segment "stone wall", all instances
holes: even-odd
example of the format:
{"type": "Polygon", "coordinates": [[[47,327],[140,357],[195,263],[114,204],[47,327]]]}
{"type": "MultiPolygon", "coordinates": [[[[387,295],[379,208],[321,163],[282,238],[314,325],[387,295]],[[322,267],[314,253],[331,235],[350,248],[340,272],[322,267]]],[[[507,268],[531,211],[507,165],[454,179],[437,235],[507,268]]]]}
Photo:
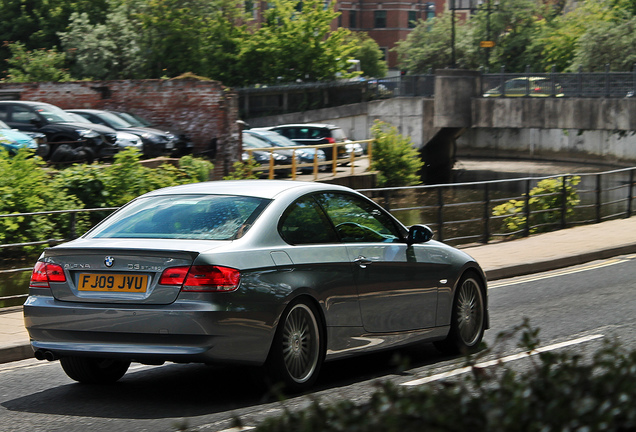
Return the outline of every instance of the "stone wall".
{"type": "Polygon", "coordinates": [[[234,162],[240,159],[238,120],[238,96],[218,82],[192,79],[165,80],[86,81],[61,83],[22,83],[0,84],[0,92],[3,96],[25,100],[47,102],[65,109],[80,108],[109,109],[133,112],[163,127],[182,130],[188,134],[193,141],[195,154],[208,155],[212,144],[216,141],[215,178],[219,179],[229,172],[234,162]]]}

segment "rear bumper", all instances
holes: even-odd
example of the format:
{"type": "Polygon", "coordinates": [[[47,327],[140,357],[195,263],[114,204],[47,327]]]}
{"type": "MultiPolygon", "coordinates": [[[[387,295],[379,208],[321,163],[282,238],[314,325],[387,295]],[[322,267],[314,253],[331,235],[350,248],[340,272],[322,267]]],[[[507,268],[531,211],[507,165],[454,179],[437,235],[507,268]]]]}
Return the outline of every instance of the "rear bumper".
{"type": "Polygon", "coordinates": [[[52,352],[56,357],[73,356],[86,356],[123,359],[142,362],[155,362],[159,361],[212,363],[217,362],[233,362],[258,365],[265,363],[271,344],[274,330],[260,312],[220,310],[209,302],[191,301],[176,302],[170,305],[145,306],[137,305],[124,305],[115,307],[108,305],[61,302],[47,296],[30,296],[24,306],[25,324],[30,336],[33,349],[52,352]]]}

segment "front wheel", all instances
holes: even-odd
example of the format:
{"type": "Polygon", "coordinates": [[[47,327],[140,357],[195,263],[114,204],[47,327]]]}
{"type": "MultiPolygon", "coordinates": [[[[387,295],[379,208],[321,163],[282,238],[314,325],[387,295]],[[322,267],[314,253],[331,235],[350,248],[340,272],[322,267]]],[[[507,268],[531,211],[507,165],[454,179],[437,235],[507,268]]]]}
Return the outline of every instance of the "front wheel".
{"type": "Polygon", "coordinates": [[[130,365],[129,361],[96,358],[80,357],[62,357],[60,360],[62,367],[66,374],[72,379],[79,382],[89,384],[106,384],[115,382],[121,378],[126,372],[130,365]]]}
{"type": "Polygon", "coordinates": [[[300,301],[294,303],[286,310],[281,318],[273,343],[268,361],[268,365],[272,375],[279,380],[291,391],[301,391],[310,388],[316,380],[323,361],[325,353],[323,336],[319,317],[312,305],[300,301]]]}
{"type": "Polygon", "coordinates": [[[440,351],[450,354],[466,354],[476,352],[483,337],[486,324],[486,316],[483,284],[479,278],[471,273],[463,275],[459,283],[453,304],[450,330],[446,339],[434,344],[440,351]]]}

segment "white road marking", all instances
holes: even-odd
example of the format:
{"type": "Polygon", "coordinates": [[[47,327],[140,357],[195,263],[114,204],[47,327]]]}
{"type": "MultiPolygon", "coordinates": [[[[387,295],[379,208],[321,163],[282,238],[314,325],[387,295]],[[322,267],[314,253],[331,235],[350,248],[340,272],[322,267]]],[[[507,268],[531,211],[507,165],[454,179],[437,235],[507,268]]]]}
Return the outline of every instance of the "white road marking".
{"type": "MultiPolygon", "coordinates": [[[[603,335],[598,334],[579,338],[573,340],[538,348],[528,352],[524,352],[477,364],[474,367],[479,368],[485,368],[529,357],[541,353],[555,350],[570,346],[587,342],[604,337],[603,335]]],[[[403,386],[415,386],[451,377],[470,372],[473,367],[466,367],[461,368],[415,380],[410,381],[400,384],[403,386]]]]}
{"type": "Polygon", "coordinates": [[[626,262],[633,258],[631,256],[625,259],[616,259],[606,260],[600,263],[590,264],[562,270],[557,270],[537,275],[532,275],[523,277],[514,278],[514,280],[507,280],[492,282],[488,284],[488,289],[492,289],[535,281],[566,275],[573,274],[585,271],[597,269],[622,263],[626,262]]]}

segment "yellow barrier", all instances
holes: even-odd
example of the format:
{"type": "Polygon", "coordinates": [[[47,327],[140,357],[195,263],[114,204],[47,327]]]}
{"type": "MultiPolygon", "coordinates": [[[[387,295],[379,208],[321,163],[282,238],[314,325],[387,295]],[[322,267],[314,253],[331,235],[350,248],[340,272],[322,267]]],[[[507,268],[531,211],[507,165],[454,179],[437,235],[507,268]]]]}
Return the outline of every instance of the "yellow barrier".
{"type": "Polygon", "coordinates": [[[372,144],[373,140],[368,140],[350,141],[330,144],[312,145],[304,145],[285,147],[271,147],[252,149],[244,149],[251,157],[253,151],[258,151],[271,152],[268,166],[263,166],[252,169],[252,173],[266,171],[269,179],[275,178],[275,171],[290,168],[292,180],[296,178],[298,169],[305,167],[313,167],[312,172],[315,180],[317,180],[320,167],[331,165],[332,171],[332,175],[335,176],[338,164],[348,162],[351,166],[351,174],[354,174],[354,165],[356,160],[368,159],[370,167],[372,160],[372,144]],[[332,161],[319,162],[317,152],[314,152],[314,158],[313,163],[296,163],[296,150],[309,148],[324,149],[325,153],[330,148],[332,152],[332,161]],[[352,150],[348,159],[338,158],[338,147],[356,143],[361,144],[367,144],[366,154],[357,157],[352,150]],[[273,153],[282,150],[293,150],[292,165],[276,165],[274,158],[273,153]]]}

